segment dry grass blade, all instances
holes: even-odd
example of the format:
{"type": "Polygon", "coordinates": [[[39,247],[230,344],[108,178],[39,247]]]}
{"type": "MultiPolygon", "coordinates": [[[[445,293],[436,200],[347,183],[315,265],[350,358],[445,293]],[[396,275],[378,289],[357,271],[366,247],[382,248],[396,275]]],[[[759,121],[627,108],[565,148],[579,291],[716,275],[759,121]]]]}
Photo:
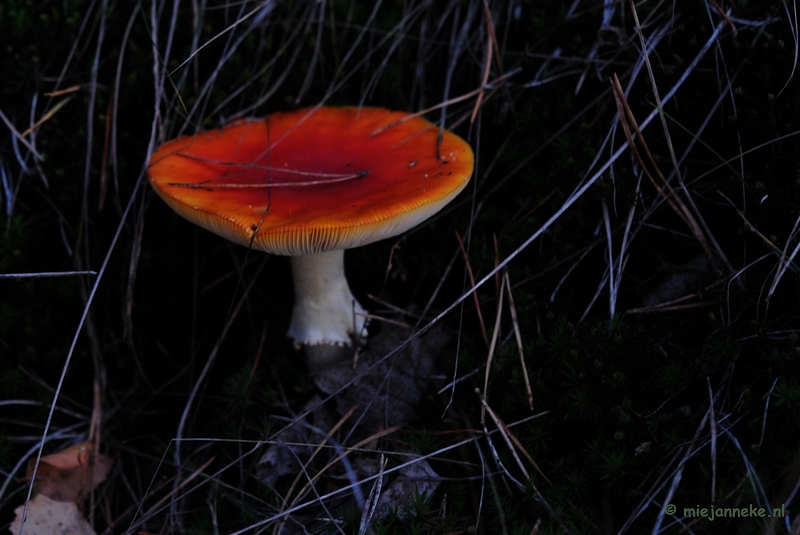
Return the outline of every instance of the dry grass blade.
{"type": "Polygon", "coordinates": [[[377,314],[366,314],[358,313],[357,316],[367,318],[368,320],[381,322],[398,326],[408,330],[413,330],[413,325],[402,321],[390,318],[385,317],[377,314]]]}
{"type": "MultiPolygon", "coordinates": [[[[663,106],[648,52],[648,46],[638,16],[638,12],[635,2],[630,0],[631,11],[634,19],[636,33],[638,34],[642,49],[642,59],[647,69],[648,77],[655,100],[656,108],[659,113],[659,117],[665,137],[665,142],[667,146],[673,166],[673,171],[681,188],[683,188],[683,182],[675,151],[663,108],[663,106]]],[[[657,171],[659,170],[653,161],[645,144],[644,148],[657,171]]],[[[643,137],[640,141],[644,144],[643,137]]]]}
{"type": "Polygon", "coordinates": [[[66,277],[88,275],[97,275],[97,271],[67,271],[63,272],[50,272],[28,273],[20,273],[0,274],[0,278],[15,279],[36,278],[66,277]]]}
{"type": "MultiPolygon", "coordinates": [[[[636,308],[625,311],[625,314],[637,314],[648,313],[671,312],[696,309],[711,306],[717,306],[721,303],[717,301],[705,302],[682,305],[673,305],[668,303],[664,303],[649,307],[636,308]]],[[[688,299],[694,298],[698,296],[694,294],[684,298],[688,299]]]]}
{"type": "Polygon", "coordinates": [[[73,93],[87,88],[87,85],[82,84],[60,90],[48,92],[44,92],[44,96],[52,97],[61,96],[67,94],[73,93]]]}
{"type": "MultiPolygon", "coordinates": [[[[520,490],[524,489],[525,485],[511,474],[504,464],[487,428],[485,423],[482,424],[484,437],[492,455],[492,457],[500,472],[512,483],[520,490]]],[[[480,396],[479,389],[476,388],[476,394],[480,396]]],[[[489,480],[493,485],[493,480],[489,480]]]]}
{"type": "Polygon", "coordinates": [[[387,463],[387,459],[382,453],[379,464],[378,477],[373,487],[367,500],[367,507],[365,507],[363,511],[359,528],[358,535],[365,535],[371,524],[379,501],[383,484],[383,476],[387,463]]]}
{"type": "MultiPolygon", "coordinates": [[[[609,290],[609,313],[612,318],[615,316],[616,310],[617,296],[619,284],[617,273],[618,270],[614,260],[612,235],[610,217],[607,203],[605,198],[601,202],[603,214],[603,221],[606,234],[607,252],[607,258],[608,268],[607,275],[609,290]]],[[[619,264],[622,264],[622,258],[620,258],[619,264]]]]}
{"type": "Polygon", "coordinates": [[[33,157],[38,160],[43,160],[42,156],[38,153],[33,145],[27,140],[26,140],[24,135],[18,132],[10,120],[5,115],[1,109],[0,111],[0,120],[2,120],[10,131],[13,136],[21,143],[25,146],[33,157]]]}
{"type": "MultiPolygon", "coordinates": [[[[289,504],[289,498],[300,481],[303,476],[308,473],[308,469],[315,458],[339,429],[353,414],[358,409],[358,405],[354,406],[342,416],[326,434],[320,443],[316,445],[315,449],[306,461],[302,471],[297,475],[282,499],[282,503],[278,513],[282,513],[289,504]]],[[[297,496],[292,499],[291,505],[295,505],[306,493],[311,486],[327,471],[323,469],[310,480],[306,483],[297,496]]],[[[326,469],[334,465],[329,463],[326,469]]]]}
{"type": "Polygon", "coordinates": [[[108,187],[107,181],[108,175],[108,165],[110,153],[111,134],[112,128],[112,122],[114,117],[113,110],[113,101],[109,100],[106,111],[105,118],[105,124],[103,142],[103,147],[101,165],[101,173],[97,209],[99,213],[104,209],[106,195],[108,187]]]}
{"type": "Polygon", "coordinates": [[[31,126],[23,132],[22,132],[21,136],[23,137],[27,136],[32,132],[39,128],[43,124],[53,117],[59,110],[72,100],[72,97],[68,97],[63,99],[54,105],[50,110],[31,126]]]}
{"type": "Polygon", "coordinates": [[[723,197],[728,204],[735,209],[737,214],[745,224],[748,230],[760,238],[768,247],[778,255],[779,261],[772,283],[767,293],[766,302],[769,302],[786,270],[790,266],[796,270],[800,270],[800,268],[793,262],[800,250],[800,244],[796,245],[792,252],[787,255],[787,252],[789,244],[796,233],[800,219],[797,220],[786,242],[786,247],[782,250],[755,227],[748,219],[724,193],[718,192],[721,197],[723,197]]]}
{"type": "MultiPolygon", "coordinates": [[[[798,228],[800,228],[800,217],[795,222],[791,231],[787,237],[784,247],[780,254],[778,264],[773,280],[767,293],[766,301],[769,301],[774,294],[780,281],[783,277],[790,266],[796,271],[800,269],[794,261],[800,251],[800,240],[795,246],[791,253],[788,252],[788,248],[798,235],[798,228]]],[[[740,216],[751,229],[755,230],[751,224],[746,219],[740,212],[740,216]]],[[[775,247],[772,243],[759,233],[758,236],[765,240],[768,245],[775,247]]]]}
{"type": "MultiPolygon", "coordinates": [[[[375,136],[387,130],[413,118],[422,116],[431,112],[468,99],[483,93],[485,88],[481,86],[480,88],[470,91],[460,96],[452,98],[423,110],[410,114],[403,118],[383,126],[372,132],[371,135],[375,136]]],[[[500,87],[502,84],[506,83],[508,79],[520,72],[520,69],[515,69],[496,78],[488,85],[493,91],[500,87]]]]}
{"type": "Polygon", "coordinates": [[[166,505],[171,502],[178,493],[185,488],[207,468],[214,462],[215,458],[213,456],[188,476],[177,481],[170,492],[168,493],[142,514],[140,519],[133,521],[126,531],[127,534],[146,522],[154,515],[166,505]]]}
{"type": "Polygon", "coordinates": [[[508,271],[505,271],[503,278],[505,285],[505,290],[508,294],[509,302],[509,307],[520,359],[520,365],[526,390],[527,399],[530,410],[534,411],[533,397],[524,354],[523,343],[515,305],[508,271]]]}
{"type": "MultiPolygon", "coordinates": [[[[486,56],[484,62],[484,71],[481,86],[481,90],[478,94],[470,119],[470,124],[474,123],[478,112],[480,110],[484,95],[484,88],[487,86],[491,70],[492,58],[496,54],[497,46],[496,34],[491,11],[487,0],[483,0],[484,16],[485,15],[488,38],[486,41],[486,56]]],[[[498,65],[502,68],[498,57],[498,65]]]]}
{"type": "MultiPolygon", "coordinates": [[[[539,502],[553,518],[557,515],[547,500],[532,482],[528,473],[518,456],[514,444],[519,444],[508,428],[497,416],[491,408],[486,403],[485,399],[477,387],[474,392],[479,398],[482,404],[486,409],[498,427],[498,430],[506,443],[515,461],[525,477],[527,481],[532,487],[533,491],[539,502]]],[[[486,442],[489,447],[495,462],[506,477],[518,487],[524,488],[524,485],[510,474],[502,461],[485,424],[482,425],[486,442]]],[[[529,456],[526,456],[540,475],[549,483],[550,482],[539,469],[529,456]]],[[[567,532],[571,531],[562,524],[562,528],[567,532]]],[[[489,479],[490,483],[494,486],[493,479],[489,479]]],[[[520,451],[525,451],[520,445],[520,451]]]]}
{"type": "Polygon", "coordinates": [[[643,137],[642,133],[628,104],[627,99],[617,76],[615,74],[611,82],[623,130],[633,153],[645,174],[658,193],[668,204],[676,214],[686,225],[705,252],[708,257],[712,257],[712,251],[705,236],[697,222],[680,197],[661,173],[643,137]],[[637,147],[636,140],[647,157],[647,164],[643,159],[637,147]],[[650,166],[661,181],[660,185],[650,172],[650,166]]]}
{"type": "MultiPolygon", "coordinates": [[[[674,502],[673,498],[683,477],[686,464],[698,453],[705,441],[702,432],[712,416],[713,408],[720,391],[712,397],[710,406],[706,411],[695,430],[694,435],[688,445],[679,447],[665,470],[659,476],[653,486],[646,495],[647,505],[658,505],[654,497],[669,483],[670,485],[665,496],[659,504],[669,504],[674,502]],[[666,471],[672,466],[673,461],[677,461],[677,466],[670,472],[666,471]]],[[[658,507],[658,513],[651,533],[659,533],[666,515],[675,516],[675,513],[668,513],[663,505],[658,507]]],[[[638,509],[629,519],[619,534],[624,533],[635,515],[641,514],[643,509],[638,509]]]]}
{"type": "MultiPolygon", "coordinates": [[[[475,279],[467,251],[461,238],[460,234],[456,231],[456,237],[464,260],[471,287],[474,287],[475,283],[475,279]]],[[[488,348],[490,346],[485,324],[481,310],[480,301],[477,293],[473,293],[475,308],[477,314],[482,336],[488,348]]]]}
{"type": "MultiPolygon", "coordinates": [[[[497,343],[501,325],[501,319],[503,307],[504,294],[502,282],[499,288],[498,300],[495,318],[495,322],[491,342],[490,341],[485,368],[484,385],[482,399],[488,396],[489,386],[488,384],[497,343]]],[[[481,418],[482,424],[485,420],[485,407],[482,407],[481,418]]]]}
{"type": "Polygon", "coordinates": [[[716,397],[713,393],[711,386],[710,380],[707,376],[706,380],[708,388],[709,404],[710,445],[711,467],[712,471],[711,480],[711,504],[716,503],[717,467],[717,424],[715,402],[716,397]]]}
{"type": "Polygon", "coordinates": [[[722,9],[722,7],[718,4],[717,0],[709,0],[709,1],[717,11],[720,16],[727,22],[732,31],[734,36],[737,36],[738,32],[735,24],[726,11],[722,9]]]}
{"type": "MultiPolygon", "coordinates": [[[[373,294],[367,294],[367,298],[384,307],[390,311],[401,316],[401,317],[418,318],[419,314],[408,309],[400,307],[381,298],[373,294]]],[[[396,324],[413,329],[413,326],[407,324],[402,322],[397,322],[396,324]]]]}
{"type": "Polygon", "coordinates": [[[516,455],[516,449],[520,452],[537,472],[549,485],[553,485],[549,478],[545,475],[527,451],[522,445],[517,438],[505,423],[497,415],[489,405],[484,396],[481,395],[479,390],[476,389],[482,405],[484,409],[488,412],[490,416],[497,426],[499,431],[509,447],[525,477],[530,477],[524,466],[516,455]]]}
{"type": "MultiPolygon", "coordinates": [[[[500,424],[500,420],[481,394],[480,388],[476,388],[475,393],[481,401],[481,403],[500,431],[500,433],[517,465],[525,479],[530,479],[528,472],[517,454],[517,452],[508,435],[508,430],[505,426],[500,424]]],[[[534,485],[534,490],[541,499],[541,495],[534,485]]],[[[486,436],[488,437],[489,433],[487,431],[486,436]]]]}

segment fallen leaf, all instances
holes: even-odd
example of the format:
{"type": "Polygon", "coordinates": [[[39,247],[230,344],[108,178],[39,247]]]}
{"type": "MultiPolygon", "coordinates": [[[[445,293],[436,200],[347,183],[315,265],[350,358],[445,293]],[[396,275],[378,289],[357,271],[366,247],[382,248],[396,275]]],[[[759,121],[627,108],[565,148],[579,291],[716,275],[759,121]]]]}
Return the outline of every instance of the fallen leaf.
{"type": "MultiPolygon", "coordinates": [[[[28,506],[27,517],[24,527],[23,535],[95,535],[95,532],[85,519],[74,502],[56,501],[40,493],[32,499],[28,506]]],[[[19,535],[24,508],[24,504],[15,509],[16,517],[9,527],[10,532],[14,535],[19,535]]]]}
{"type": "Polygon", "coordinates": [[[408,518],[412,512],[414,501],[421,496],[430,496],[436,491],[442,479],[424,459],[420,459],[405,466],[399,470],[399,474],[384,490],[379,497],[372,521],[374,522],[388,517],[391,511],[395,511],[399,519],[408,518]]]}
{"type": "MultiPolygon", "coordinates": [[[[113,459],[104,455],[95,453],[93,443],[86,442],[67,448],[59,452],[42,457],[36,475],[36,488],[38,492],[54,500],[65,502],[76,502],[93,490],[106,478],[113,464],[113,459]]],[[[28,463],[26,477],[31,478],[35,462],[32,458],[28,463]]]]}
{"type": "Polygon", "coordinates": [[[682,265],[672,267],[672,273],[661,279],[657,286],[644,297],[643,301],[646,307],[651,307],[678,299],[694,292],[714,279],[719,271],[719,261],[715,259],[709,259],[704,255],[698,255],[682,265]]]}
{"type": "Polygon", "coordinates": [[[281,476],[297,474],[301,469],[301,460],[308,459],[315,449],[317,444],[324,439],[324,431],[330,429],[336,421],[338,415],[322,403],[322,399],[319,395],[315,395],[303,406],[300,412],[308,414],[305,419],[284,429],[277,438],[277,442],[268,448],[259,461],[256,470],[257,477],[270,486],[274,486],[281,476]]]}
{"type": "MultiPolygon", "coordinates": [[[[402,350],[389,359],[383,358],[408,337],[409,331],[388,323],[383,328],[379,336],[371,340],[369,349],[362,354],[355,368],[349,362],[318,372],[313,378],[314,384],[324,394],[333,395],[333,403],[322,403],[321,395],[316,395],[307,402],[299,412],[306,416],[283,430],[277,437],[278,442],[267,449],[259,461],[256,470],[257,478],[273,487],[281,476],[298,474],[302,465],[332,426],[354,406],[360,407],[352,419],[357,426],[349,431],[350,442],[356,442],[383,429],[416,421],[419,416],[419,406],[430,388],[435,371],[435,362],[450,340],[445,330],[434,328],[423,337],[413,340],[402,350]]],[[[329,461],[329,457],[320,454],[316,460],[323,465],[329,461]]]]}
{"type": "MultiPolygon", "coordinates": [[[[256,477],[268,485],[275,486],[280,478],[305,473],[305,477],[315,476],[313,494],[322,495],[336,494],[334,498],[324,500],[319,508],[305,507],[307,514],[286,516],[275,531],[281,535],[303,535],[326,531],[355,505],[353,498],[333,492],[358,480],[367,488],[374,483],[364,483],[378,474],[380,468],[374,450],[380,447],[383,453],[390,455],[396,450],[391,443],[370,446],[371,450],[347,449],[371,440],[372,436],[384,436],[385,431],[418,421],[424,408],[426,396],[433,388],[437,359],[446,352],[450,336],[441,328],[433,328],[423,337],[415,339],[389,358],[384,358],[406,340],[411,333],[398,326],[386,324],[361,355],[355,367],[350,362],[323,370],[311,378],[319,391],[296,412],[303,415],[281,431],[276,440],[261,457],[256,467],[256,477]],[[332,433],[333,426],[347,416],[338,432],[332,433]],[[330,446],[314,453],[322,441],[330,446]],[[347,450],[341,463],[335,460],[347,450]],[[323,403],[323,397],[331,398],[323,403]]],[[[373,505],[371,523],[384,518],[393,510],[402,518],[412,509],[415,497],[433,494],[442,480],[425,460],[418,460],[388,475],[383,483],[383,490],[373,505]]],[[[415,452],[402,451],[404,459],[415,452]]],[[[291,495],[290,502],[299,498],[291,495]]]]}
{"type": "Polygon", "coordinates": [[[363,408],[359,418],[360,425],[368,434],[378,427],[389,427],[406,424],[417,420],[419,416],[419,405],[430,388],[435,371],[435,362],[450,340],[443,330],[434,328],[423,337],[414,339],[401,350],[388,359],[384,357],[404,342],[411,333],[407,330],[391,324],[383,325],[379,336],[371,340],[368,350],[362,354],[354,368],[349,362],[323,370],[314,376],[313,380],[318,389],[324,393],[334,395],[338,412],[343,414],[356,404],[363,408]]]}

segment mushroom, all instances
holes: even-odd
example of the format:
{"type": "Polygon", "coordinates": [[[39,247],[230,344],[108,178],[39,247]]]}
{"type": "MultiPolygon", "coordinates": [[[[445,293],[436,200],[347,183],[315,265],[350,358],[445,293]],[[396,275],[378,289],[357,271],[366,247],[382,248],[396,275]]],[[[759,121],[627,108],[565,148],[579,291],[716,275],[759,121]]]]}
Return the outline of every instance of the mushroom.
{"type": "Polygon", "coordinates": [[[347,357],[353,340],[363,336],[366,319],[364,309],[353,296],[344,274],[344,250],[401,234],[434,215],[467,185],[473,170],[474,157],[470,145],[454,134],[440,129],[422,118],[381,108],[319,107],[269,115],[262,119],[238,120],[219,129],[167,141],[153,153],[147,172],[152,186],[165,202],[184,218],[236,243],[278,255],[290,256],[296,298],[287,335],[304,348],[310,370],[319,371],[347,357]]]}

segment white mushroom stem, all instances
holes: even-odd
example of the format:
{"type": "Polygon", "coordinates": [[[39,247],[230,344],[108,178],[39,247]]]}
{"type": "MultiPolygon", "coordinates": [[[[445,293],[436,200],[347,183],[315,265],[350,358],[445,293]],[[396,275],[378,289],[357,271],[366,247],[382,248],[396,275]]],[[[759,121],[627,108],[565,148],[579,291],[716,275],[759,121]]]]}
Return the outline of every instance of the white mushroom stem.
{"type": "Polygon", "coordinates": [[[344,249],[315,254],[291,257],[291,263],[295,294],[295,302],[288,334],[298,345],[304,345],[309,367],[312,371],[317,371],[335,363],[353,352],[345,350],[352,345],[352,339],[362,337],[366,321],[365,310],[354,297],[348,285],[344,270],[344,249]]]}

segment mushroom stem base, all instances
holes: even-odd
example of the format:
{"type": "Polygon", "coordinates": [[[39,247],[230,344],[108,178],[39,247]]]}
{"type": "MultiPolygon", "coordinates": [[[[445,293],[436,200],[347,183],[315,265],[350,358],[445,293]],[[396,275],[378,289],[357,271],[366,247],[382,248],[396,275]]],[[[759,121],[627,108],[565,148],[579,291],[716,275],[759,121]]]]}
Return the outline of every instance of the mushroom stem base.
{"type": "Polygon", "coordinates": [[[352,361],[355,355],[356,347],[352,346],[338,346],[326,344],[320,344],[318,345],[304,345],[304,350],[307,366],[309,371],[312,375],[349,361],[352,361]]]}
{"type": "Polygon", "coordinates": [[[291,262],[295,292],[295,302],[288,334],[297,344],[305,346],[308,361],[331,362],[338,360],[344,360],[353,354],[352,341],[361,337],[366,321],[364,309],[354,297],[345,278],[344,265],[344,250],[326,252],[292,257],[291,262]]]}

